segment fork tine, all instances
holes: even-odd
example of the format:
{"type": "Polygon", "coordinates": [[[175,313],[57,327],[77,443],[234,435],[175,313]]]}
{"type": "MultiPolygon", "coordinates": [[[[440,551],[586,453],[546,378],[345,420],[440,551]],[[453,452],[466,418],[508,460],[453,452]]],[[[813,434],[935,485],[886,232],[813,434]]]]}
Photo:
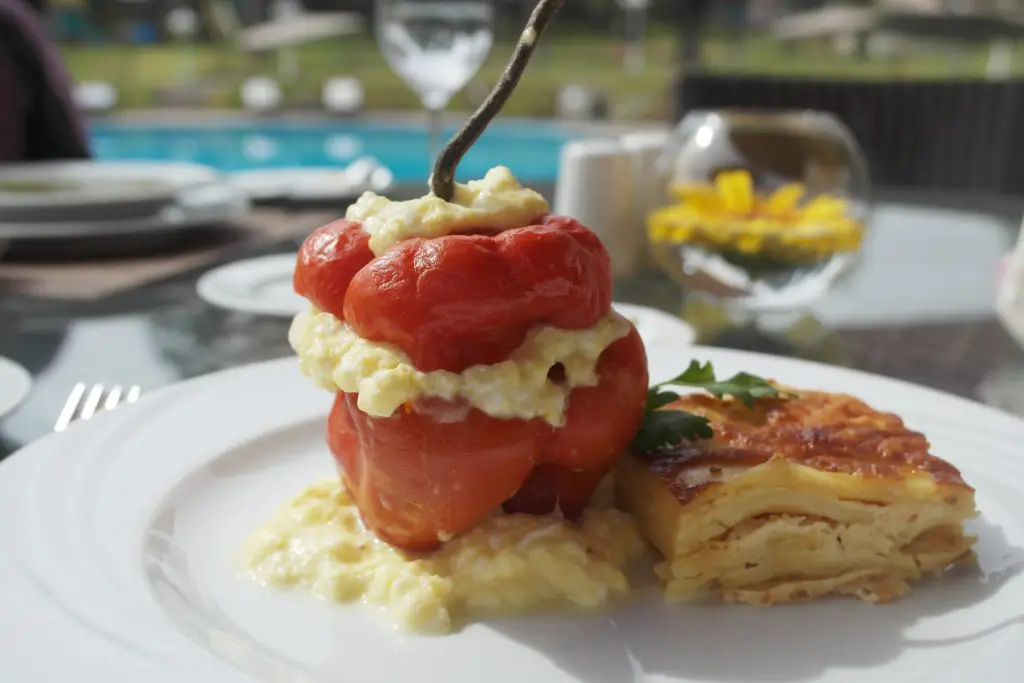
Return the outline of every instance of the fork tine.
{"type": "Polygon", "coordinates": [[[91,389],[82,405],[79,415],[79,420],[88,420],[95,414],[96,410],[99,405],[104,392],[104,387],[100,384],[96,384],[91,389]]]}
{"type": "Polygon", "coordinates": [[[95,384],[87,392],[87,386],[83,383],[76,383],[73,388],[54,426],[54,432],[62,432],[76,419],[87,420],[94,416],[98,411],[111,411],[123,403],[135,403],[139,398],[142,392],[140,385],[132,385],[126,390],[120,385],[114,385],[108,392],[102,384],[95,384]]]}
{"type": "Polygon", "coordinates": [[[123,390],[120,385],[115,385],[110,390],[106,398],[103,402],[103,410],[110,410],[116,407],[120,402],[123,390]]]}
{"type": "Polygon", "coordinates": [[[87,386],[83,383],[76,383],[69,395],[60,413],[54,426],[54,431],[59,432],[65,430],[72,420],[81,401],[87,386]]]}

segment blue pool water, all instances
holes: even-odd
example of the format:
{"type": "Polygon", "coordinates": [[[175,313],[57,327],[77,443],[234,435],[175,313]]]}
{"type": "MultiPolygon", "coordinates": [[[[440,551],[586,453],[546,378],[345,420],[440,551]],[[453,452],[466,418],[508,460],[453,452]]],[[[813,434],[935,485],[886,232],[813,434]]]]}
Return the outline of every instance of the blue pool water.
{"type": "MultiPolygon", "coordinates": [[[[424,183],[429,174],[428,138],[424,126],[360,122],[218,122],[178,125],[143,125],[132,123],[97,122],[91,126],[90,133],[95,155],[102,160],[169,161],[200,163],[225,171],[281,167],[340,167],[361,156],[372,156],[390,169],[399,183],[424,183]]],[[[578,136],[557,123],[498,123],[488,129],[459,165],[459,180],[477,178],[497,163],[506,165],[523,181],[553,181],[557,174],[558,156],[563,143],[578,136]]]]}

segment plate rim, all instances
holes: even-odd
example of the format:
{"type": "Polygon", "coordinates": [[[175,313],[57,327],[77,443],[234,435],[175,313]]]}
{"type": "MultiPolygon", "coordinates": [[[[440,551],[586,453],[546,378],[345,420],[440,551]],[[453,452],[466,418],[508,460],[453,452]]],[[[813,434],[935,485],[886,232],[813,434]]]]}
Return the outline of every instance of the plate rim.
{"type": "MultiPolygon", "coordinates": [[[[0,168],[0,177],[51,176],[54,172],[65,173],[76,176],[99,171],[150,175],[163,181],[159,187],[136,192],[130,197],[123,197],[117,188],[104,192],[87,192],[70,190],[49,195],[46,201],[46,208],[103,205],[113,202],[131,204],[144,203],[172,198],[184,189],[199,184],[215,182],[220,176],[214,168],[200,164],[170,161],[166,162],[85,160],[68,160],[16,165],[0,168]]],[[[18,193],[0,191],[0,210],[7,209],[28,210],[39,203],[32,196],[20,197],[18,193]]]]}
{"type": "Polygon", "coordinates": [[[198,297],[206,303],[224,311],[260,315],[282,319],[291,318],[300,311],[286,310],[280,306],[260,305],[263,299],[246,298],[233,296],[221,286],[225,279],[237,277],[239,273],[251,269],[255,274],[257,267],[262,266],[269,270],[280,263],[288,262],[287,274],[290,282],[298,253],[282,252],[232,261],[207,270],[196,281],[195,289],[198,297]]]}
{"type": "MultiPolygon", "coordinates": [[[[394,178],[384,186],[372,187],[367,183],[355,184],[347,187],[339,186],[335,189],[322,186],[317,189],[304,189],[304,181],[342,173],[358,159],[354,159],[346,166],[328,166],[320,165],[253,168],[227,172],[224,175],[227,182],[249,196],[252,200],[265,202],[278,201],[310,202],[339,200],[354,201],[367,190],[381,195],[395,186],[394,178]]],[[[378,163],[379,168],[386,170],[390,173],[390,169],[378,163]]]]}
{"type": "Polygon", "coordinates": [[[58,222],[0,222],[0,240],[38,241],[73,238],[105,238],[122,235],[142,235],[164,232],[181,232],[203,227],[211,224],[222,223],[243,215],[249,210],[247,197],[243,203],[239,197],[231,197],[189,215],[189,210],[173,199],[164,204],[157,212],[143,217],[111,220],[89,220],[58,222]],[[186,213],[181,221],[169,221],[165,215],[168,210],[180,210],[186,213]]]}
{"type": "Polygon", "coordinates": [[[19,363],[8,357],[0,356],[0,376],[9,372],[9,379],[14,381],[17,391],[12,392],[12,398],[6,401],[0,400],[0,422],[22,406],[29,396],[34,385],[34,379],[29,371],[19,363]]]}
{"type": "Polygon", "coordinates": [[[612,300],[612,306],[624,315],[628,315],[627,311],[633,311],[638,314],[650,316],[657,320],[664,321],[666,325],[671,325],[673,332],[685,336],[677,343],[693,348],[698,336],[696,329],[688,322],[679,316],[674,316],[669,312],[659,308],[630,302],[612,300]]]}
{"type": "MultiPolygon", "coordinates": [[[[786,365],[848,376],[881,384],[890,388],[921,392],[929,398],[955,403],[966,409],[983,413],[1009,431],[1024,437],[1024,419],[975,399],[961,396],[906,380],[827,363],[772,354],[699,345],[686,346],[681,355],[706,358],[721,354],[740,362],[747,357],[752,361],[780,362],[786,365]]],[[[296,356],[280,358],[245,364],[181,380],[146,393],[139,402],[110,413],[121,416],[136,409],[136,405],[146,405],[157,400],[171,400],[177,393],[186,394],[190,391],[200,391],[217,383],[229,381],[233,376],[255,372],[270,372],[289,365],[298,374],[296,356]]],[[[65,432],[51,432],[23,446],[0,461],[0,477],[4,476],[4,466],[25,453],[41,449],[62,438],[72,430],[88,429],[94,425],[104,423],[109,415],[101,415],[96,419],[85,422],[77,421],[65,432]]]]}

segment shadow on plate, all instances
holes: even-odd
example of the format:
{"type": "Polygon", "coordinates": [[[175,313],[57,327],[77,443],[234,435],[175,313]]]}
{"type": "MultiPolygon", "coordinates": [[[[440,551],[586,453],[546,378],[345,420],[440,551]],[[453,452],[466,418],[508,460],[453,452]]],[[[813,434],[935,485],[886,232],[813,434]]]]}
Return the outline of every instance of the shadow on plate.
{"type": "Polygon", "coordinates": [[[329,453],[323,435],[326,423],[326,412],[330,406],[329,397],[325,397],[325,414],[268,434],[241,443],[212,461],[199,472],[207,473],[214,477],[227,479],[246,476],[279,467],[288,461],[288,453],[299,444],[306,445],[310,442],[322,447],[324,454],[323,460],[325,473],[332,472],[334,462],[329,453]]]}
{"type": "Polygon", "coordinates": [[[10,324],[11,328],[0,333],[0,356],[10,358],[24,367],[33,377],[37,377],[48,369],[64,344],[67,334],[66,327],[58,328],[40,324],[31,327],[21,328],[13,321],[6,321],[4,316],[0,315],[0,325],[10,324]]]}
{"type": "Polygon", "coordinates": [[[291,211],[334,211],[340,216],[344,215],[347,208],[359,198],[359,193],[353,194],[339,195],[335,197],[313,198],[273,198],[252,200],[255,207],[271,208],[280,208],[291,211]]]}
{"type": "Polygon", "coordinates": [[[999,569],[965,567],[940,580],[919,582],[908,598],[886,606],[869,605],[850,598],[828,599],[801,605],[783,605],[767,608],[719,604],[667,605],[655,593],[614,615],[583,620],[567,618],[509,620],[493,625],[494,630],[545,655],[566,673],[590,683],[640,682],[653,675],[712,681],[812,681],[831,668],[863,669],[883,666],[908,649],[940,647],[976,639],[1024,621],[1024,607],[1020,600],[1001,599],[990,615],[973,615],[961,629],[949,619],[955,612],[987,604],[1024,568],[1024,549],[1010,546],[1001,528],[982,521],[975,527],[987,547],[999,551],[999,569]],[[934,620],[937,626],[928,637],[908,637],[907,631],[934,620]],[[948,638],[950,630],[960,632],[948,638]]]}

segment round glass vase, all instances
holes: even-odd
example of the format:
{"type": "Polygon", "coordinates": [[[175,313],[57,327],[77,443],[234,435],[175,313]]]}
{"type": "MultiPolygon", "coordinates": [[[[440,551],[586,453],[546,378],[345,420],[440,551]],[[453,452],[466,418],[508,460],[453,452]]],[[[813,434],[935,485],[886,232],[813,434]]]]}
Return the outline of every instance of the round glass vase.
{"type": "Polygon", "coordinates": [[[691,320],[707,339],[709,325],[752,325],[778,332],[795,322],[855,264],[865,239],[871,208],[868,173],[863,154],[849,130],[831,114],[812,111],[719,110],[689,113],[670,137],[658,162],[659,176],[665,184],[663,203],[647,215],[646,226],[652,253],[659,267],[684,288],[684,317],[692,318],[698,310],[707,319],[709,307],[717,311],[721,320],[691,320]]]}

